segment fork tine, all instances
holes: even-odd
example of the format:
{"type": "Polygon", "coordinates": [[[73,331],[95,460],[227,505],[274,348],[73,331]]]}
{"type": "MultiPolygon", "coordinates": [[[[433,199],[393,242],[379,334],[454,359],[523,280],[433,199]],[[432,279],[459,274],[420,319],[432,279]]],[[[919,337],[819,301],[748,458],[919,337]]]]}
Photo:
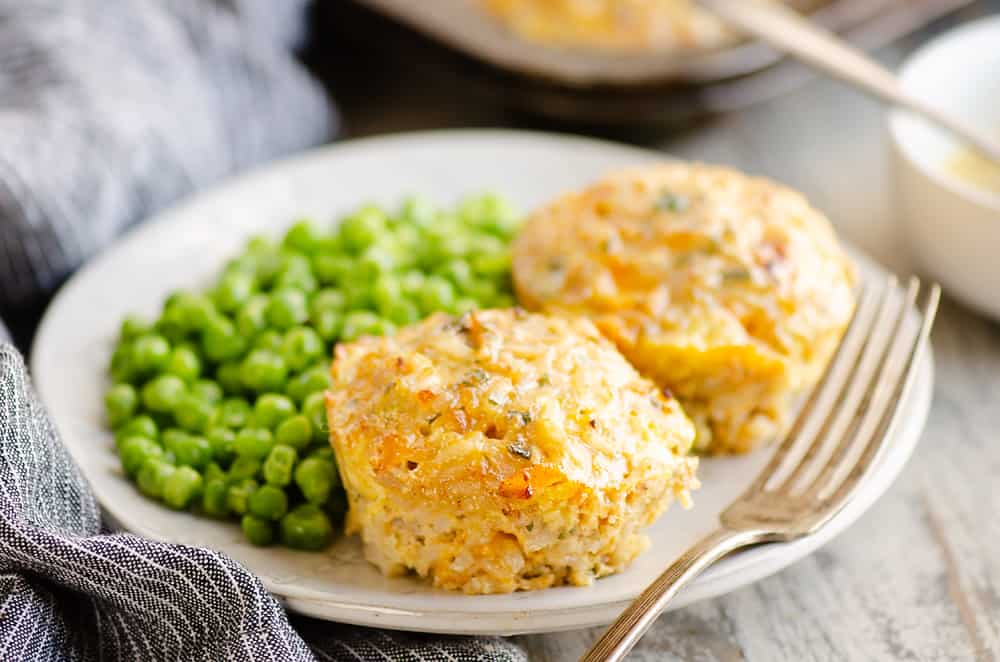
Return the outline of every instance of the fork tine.
{"type": "Polygon", "coordinates": [[[819,473],[804,491],[806,496],[817,496],[851,458],[851,452],[859,446],[862,437],[859,433],[877,397],[891,382],[883,378],[894,349],[899,346],[898,337],[913,306],[920,287],[919,279],[911,278],[902,304],[889,325],[891,332],[870,346],[871,356],[867,352],[860,363],[864,363],[869,358],[875,362],[855,383],[848,385],[848,391],[855,387],[852,392],[846,393],[838,412],[837,423],[843,417],[849,417],[843,430],[838,430],[839,438],[832,453],[819,473]]]}
{"type": "Polygon", "coordinates": [[[867,307],[874,297],[869,289],[863,285],[859,295],[859,303],[856,307],[847,330],[819,384],[815,387],[801,408],[793,424],[786,434],[781,445],[774,454],[766,467],[762,470],[748,490],[748,493],[762,491],[789,455],[793,448],[801,446],[802,432],[817,413],[817,405],[828,386],[837,386],[833,381],[834,370],[846,360],[852,362],[851,355],[859,351],[864,342],[867,330],[871,322],[867,307]]]}
{"type": "Polygon", "coordinates": [[[904,401],[912,387],[921,358],[928,347],[928,339],[936,315],[941,293],[938,284],[933,284],[930,289],[926,301],[922,307],[922,320],[920,328],[908,350],[908,355],[902,367],[890,382],[894,387],[882,410],[878,411],[880,417],[861,455],[851,471],[833,493],[825,501],[832,506],[824,518],[828,519],[836,514],[854,495],[860,484],[862,478],[867,475],[884,448],[897,422],[900,409],[900,403],[904,401]]]}
{"type": "MultiPolygon", "coordinates": [[[[891,296],[897,289],[898,284],[895,276],[888,276],[878,306],[874,309],[872,321],[864,330],[866,332],[859,345],[845,356],[845,363],[848,367],[846,372],[838,381],[834,404],[829,407],[819,429],[812,435],[810,444],[804,455],[800,458],[790,475],[785,478],[778,491],[788,491],[796,485],[805,471],[811,467],[813,459],[823,450],[830,433],[842,410],[844,401],[869,350],[876,331],[884,320],[884,313],[891,300],[891,296]]],[[[832,365],[829,372],[833,371],[832,365]]]]}

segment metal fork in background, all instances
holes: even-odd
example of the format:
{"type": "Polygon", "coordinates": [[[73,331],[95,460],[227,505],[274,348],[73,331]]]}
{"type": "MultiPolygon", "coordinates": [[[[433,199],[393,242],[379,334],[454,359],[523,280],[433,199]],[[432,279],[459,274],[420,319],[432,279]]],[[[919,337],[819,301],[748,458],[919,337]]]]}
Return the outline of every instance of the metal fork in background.
{"type": "Polygon", "coordinates": [[[904,292],[893,276],[878,291],[862,290],[851,324],[819,386],[815,388],[776,454],[746,492],[720,514],[720,527],[691,548],[663,573],[629,607],[582,658],[581,662],[621,661],[652,624],[677,592],[715,561],[738,549],[763,542],[790,541],[812,534],[825,525],[851,501],[863,479],[871,471],[893,429],[901,402],[905,400],[927,344],[940,296],[939,286],[932,285],[917,306],[920,282],[914,277],[904,292]]]}

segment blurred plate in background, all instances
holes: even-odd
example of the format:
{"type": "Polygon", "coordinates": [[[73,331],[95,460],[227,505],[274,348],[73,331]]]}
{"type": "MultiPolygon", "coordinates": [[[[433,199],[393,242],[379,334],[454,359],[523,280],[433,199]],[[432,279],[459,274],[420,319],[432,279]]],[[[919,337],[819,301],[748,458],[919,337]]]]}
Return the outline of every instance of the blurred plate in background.
{"type": "MultiPolygon", "coordinates": [[[[572,87],[588,87],[598,85],[632,85],[671,82],[704,83],[752,73],[777,62],[781,55],[763,44],[750,42],[712,49],[694,49],[665,52],[644,49],[626,53],[595,49],[559,47],[525,40],[490,15],[480,0],[436,0],[429,2],[413,2],[409,0],[357,0],[363,4],[392,17],[460,51],[499,67],[526,75],[541,77],[572,87]]],[[[903,6],[912,11],[915,6],[952,7],[958,4],[952,0],[787,0],[790,5],[808,13],[816,22],[835,32],[844,32],[865,24],[903,6]]]]}

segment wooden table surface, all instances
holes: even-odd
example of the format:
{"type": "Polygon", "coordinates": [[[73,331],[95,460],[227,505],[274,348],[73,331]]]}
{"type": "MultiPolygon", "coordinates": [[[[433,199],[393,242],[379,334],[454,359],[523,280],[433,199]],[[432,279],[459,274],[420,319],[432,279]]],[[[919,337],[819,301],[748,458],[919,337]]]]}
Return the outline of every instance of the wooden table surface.
{"type": "MultiPolygon", "coordinates": [[[[798,662],[813,660],[1000,660],[1000,341],[1000,326],[946,299],[932,339],[937,370],[934,402],[926,432],[915,455],[893,487],[859,522],[820,551],[772,577],[736,592],[663,616],[630,657],[635,660],[798,662]]],[[[836,83],[817,79],[785,97],[672,135],[647,137],[639,142],[682,157],[728,164],[777,179],[799,189],[829,215],[844,236],[903,274],[910,268],[898,227],[883,110],[875,103],[836,83]]],[[[539,126],[538,122],[496,106],[468,98],[433,63],[418,75],[399,76],[390,58],[353,64],[326,73],[342,106],[348,131],[356,135],[399,130],[461,126],[539,126]]],[[[575,660],[600,632],[595,630],[517,637],[533,661],[575,660]]],[[[913,47],[950,24],[1000,10],[1000,1],[979,3],[879,54],[892,65],[913,47]]]]}

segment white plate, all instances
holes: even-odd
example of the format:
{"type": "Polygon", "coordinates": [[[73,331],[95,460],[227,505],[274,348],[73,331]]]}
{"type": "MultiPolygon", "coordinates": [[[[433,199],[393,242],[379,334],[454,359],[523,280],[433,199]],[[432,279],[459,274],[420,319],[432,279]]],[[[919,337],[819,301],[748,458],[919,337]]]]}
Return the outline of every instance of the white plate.
{"type": "MultiPolygon", "coordinates": [[[[740,458],[703,461],[695,508],[686,512],[676,505],[649,530],[654,544],[627,571],[584,588],[561,588],[494,596],[469,596],[437,591],[412,578],[385,579],[362,559],[356,538],[339,540],[327,555],[255,548],[244,543],[237,527],[169,510],[141,496],[122,476],[110,436],[101,424],[101,395],[107,384],[104,370],[120,318],[131,311],[153,316],[168,290],[205,283],[252,232],[277,232],[302,214],[329,220],[369,200],[390,204],[408,192],[423,192],[445,203],[486,188],[501,192],[526,209],[615,168],[665,158],[661,154],[599,141],[543,134],[500,131],[450,131],[367,139],[328,147],[262,169],[188,201],[135,230],[80,271],[61,291],[50,307],[37,336],[32,365],[37,387],[72,453],[107,512],[129,530],[154,539],[206,546],[228,553],[259,575],[268,589],[285,600],[291,609],[325,619],[376,626],[434,632],[506,634],[562,630],[607,623],[680,552],[713,527],[718,513],[739,493],[767,460],[767,451],[740,458]]],[[[931,395],[932,367],[928,359],[911,394],[889,448],[856,500],[817,536],[789,544],[769,544],[724,559],[704,574],[674,601],[673,608],[721,594],[771,574],[812,552],[856,520],[889,486],[913,450],[925,420],[931,395]]],[[[882,269],[863,260],[867,271],[878,273],[882,269]]]]}

